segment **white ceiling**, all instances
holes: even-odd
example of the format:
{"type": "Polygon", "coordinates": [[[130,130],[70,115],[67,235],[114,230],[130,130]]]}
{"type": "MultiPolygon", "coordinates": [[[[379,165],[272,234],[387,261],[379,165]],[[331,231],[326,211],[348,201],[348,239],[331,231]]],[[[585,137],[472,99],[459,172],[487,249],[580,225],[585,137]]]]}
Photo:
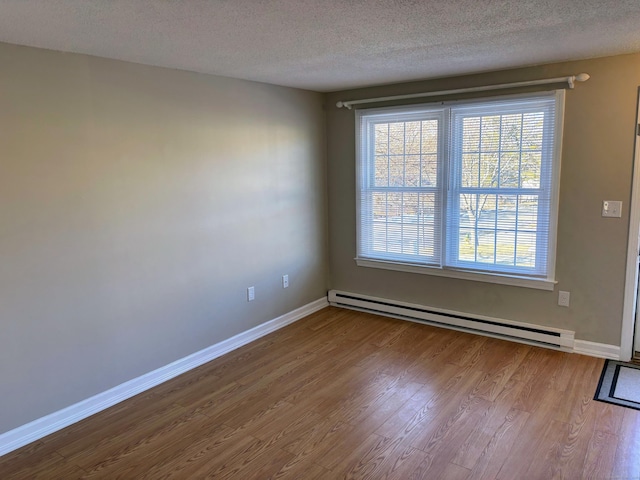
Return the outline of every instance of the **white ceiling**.
{"type": "Polygon", "coordinates": [[[188,70],[321,91],[328,91],[379,84],[640,51],[640,0],[218,0],[0,0],[0,41],[188,70]]]}

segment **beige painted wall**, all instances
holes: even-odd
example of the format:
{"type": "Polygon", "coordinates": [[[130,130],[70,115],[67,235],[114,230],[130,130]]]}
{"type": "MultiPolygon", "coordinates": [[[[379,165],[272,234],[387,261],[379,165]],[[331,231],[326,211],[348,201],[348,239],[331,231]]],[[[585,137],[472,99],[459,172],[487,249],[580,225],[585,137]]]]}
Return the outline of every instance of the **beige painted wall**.
{"type": "Polygon", "coordinates": [[[0,335],[0,434],[235,335],[326,295],[325,121],[321,94],[71,54],[0,44],[0,335]],[[256,302],[246,303],[247,286],[256,285],[256,302]],[[290,274],[290,289],[281,289],[281,274],[290,274]]]}
{"type": "Polygon", "coordinates": [[[331,288],[395,299],[431,306],[575,330],[577,339],[616,345],[620,344],[633,157],[637,89],[640,84],[640,54],[635,54],[468,76],[339,92],[327,96],[330,275],[331,288]],[[544,78],[575,74],[588,72],[592,79],[567,92],[566,101],[559,216],[556,278],[559,282],[554,292],[383,270],[356,266],[355,208],[354,111],[335,108],[336,101],[544,78]],[[601,218],[601,204],[605,200],[623,200],[623,217],[619,219],[601,218]],[[557,307],[558,290],[571,291],[571,308],[557,307]]]}

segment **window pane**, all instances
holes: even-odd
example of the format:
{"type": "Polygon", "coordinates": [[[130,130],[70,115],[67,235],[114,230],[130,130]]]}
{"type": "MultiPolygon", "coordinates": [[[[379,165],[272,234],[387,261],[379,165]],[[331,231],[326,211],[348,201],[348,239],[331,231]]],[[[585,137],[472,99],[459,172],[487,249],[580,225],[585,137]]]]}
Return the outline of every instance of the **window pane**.
{"type": "Polygon", "coordinates": [[[388,135],[389,125],[385,123],[386,124],[376,124],[375,127],[374,137],[375,151],[376,155],[388,155],[388,135]]]}
{"type": "Polygon", "coordinates": [[[502,188],[518,188],[520,185],[520,157],[518,153],[509,152],[501,154],[500,169],[500,177],[499,186],[502,188]]]}
{"type": "Polygon", "coordinates": [[[436,236],[437,229],[436,224],[437,213],[435,193],[415,193],[377,192],[372,194],[372,234],[373,238],[372,247],[373,251],[383,253],[399,253],[404,254],[433,256],[437,253],[439,240],[436,236]]]}
{"type": "Polygon", "coordinates": [[[436,255],[437,251],[436,245],[439,244],[440,239],[436,237],[436,197],[434,193],[428,194],[419,194],[418,223],[419,227],[417,232],[419,249],[419,254],[423,255],[432,256],[436,255]]]}
{"type": "Polygon", "coordinates": [[[477,232],[477,244],[476,261],[482,263],[494,263],[495,259],[495,231],[491,230],[479,230],[477,232]]]}
{"type": "Polygon", "coordinates": [[[420,155],[409,155],[406,157],[405,172],[405,186],[412,187],[418,187],[420,184],[420,155]]]}
{"type": "Polygon", "coordinates": [[[464,261],[475,261],[476,245],[475,229],[461,228],[459,231],[459,260],[464,261]]]}
{"type": "Polygon", "coordinates": [[[494,229],[496,224],[496,195],[477,195],[477,201],[476,212],[477,224],[479,228],[488,229],[486,228],[494,229]]]}
{"type": "Polygon", "coordinates": [[[516,221],[518,213],[517,211],[518,199],[517,195],[500,195],[498,198],[498,206],[497,221],[496,225],[498,230],[503,230],[516,231],[516,221]]]}
{"type": "Polygon", "coordinates": [[[415,154],[419,155],[421,152],[421,122],[407,122],[405,125],[405,152],[408,154],[415,154]]]}
{"type": "Polygon", "coordinates": [[[389,164],[388,166],[389,159],[387,155],[377,155],[375,158],[375,186],[388,186],[389,174],[389,164]]]}
{"type": "Polygon", "coordinates": [[[437,186],[438,170],[437,138],[438,130],[438,120],[422,121],[382,123],[375,124],[374,133],[375,156],[374,175],[374,186],[379,187],[432,187],[437,186]],[[424,154],[425,149],[433,153],[424,154]]]}
{"type": "Polygon", "coordinates": [[[535,267],[536,259],[536,237],[535,233],[522,232],[518,232],[517,235],[516,258],[516,263],[518,266],[529,267],[535,267]]]}
{"type": "Polygon", "coordinates": [[[498,161],[499,155],[497,152],[489,153],[481,153],[479,186],[486,188],[498,187],[498,181],[499,165],[498,161]]]}
{"type": "Polygon", "coordinates": [[[481,123],[481,150],[485,152],[497,152],[500,144],[500,116],[495,115],[493,116],[489,116],[481,117],[480,121],[481,123]]]}
{"type": "Polygon", "coordinates": [[[544,112],[534,112],[532,113],[524,113],[523,119],[522,150],[542,150],[544,116],[544,112]]]}
{"type": "Polygon", "coordinates": [[[476,216],[475,214],[477,206],[477,195],[473,194],[461,194],[460,198],[459,219],[460,227],[475,228],[476,226],[476,216]]]}
{"type": "Polygon", "coordinates": [[[391,155],[389,158],[389,186],[404,186],[404,156],[400,155],[391,155]]]}
{"type": "Polygon", "coordinates": [[[423,155],[421,165],[421,186],[426,187],[435,187],[438,183],[437,179],[438,171],[438,159],[437,154],[430,154],[428,155],[423,155]]]}
{"type": "Polygon", "coordinates": [[[462,153],[477,153],[480,149],[480,117],[463,118],[463,126],[462,153]]]}
{"type": "Polygon", "coordinates": [[[462,187],[478,187],[479,186],[479,165],[480,167],[479,153],[462,153],[462,187]]]}
{"type": "Polygon", "coordinates": [[[418,195],[415,193],[403,193],[402,218],[402,252],[409,254],[417,254],[418,250],[418,195]]]}
{"type": "Polygon", "coordinates": [[[522,115],[518,114],[513,114],[511,115],[506,115],[502,116],[501,137],[501,151],[520,151],[521,143],[522,115]]]}
{"type": "Polygon", "coordinates": [[[405,153],[404,142],[404,122],[398,122],[389,124],[389,154],[394,155],[402,155],[405,153]]]}
{"type": "Polygon", "coordinates": [[[542,161],[542,152],[528,152],[522,154],[521,177],[521,188],[532,188],[536,189],[540,187],[541,165],[542,161]]]}
{"type": "Polygon", "coordinates": [[[518,210],[517,229],[521,231],[538,231],[538,196],[527,196],[523,195],[518,198],[518,210]]]}
{"type": "Polygon", "coordinates": [[[553,118],[555,103],[551,100],[543,100],[539,107],[534,101],[516,99],[453,107],[451,131],[453,142],[452,148],[454,171],[458,176],[451,186],[449,205],[459,208],[456,212],[451,212],[448,217],[456,220],[448,222],[458,231],[448,239],[451,265],[463,262],[465,268],[473,268],[474,262],[483,271],[492,263],[497,271],[510,271],[526,274],[535,270],[545,274],[549,229],[551,184],[541,174],[545,171],[550,171],[552,158],[549,147],[554,145],[553,132],[548,126],[556,124],[553,118]]]}
{"type": "Polygon", "coordinates": [[[497,231],[496,250],[496,263],[504,265],[515,265],[515,245],[516,239],[515,232],[507,231],[497,231]]]}
{"type": "Polygon", "coordinates": [[[372,197],[373,201],[372,209],[374,221],[386,221],[387,213],[387,203],[386,199],[387,195],[386,193],[373,193],[372,197]]]}
{"type": "Polygon", "coordinates": [[[421,137],[421,154],[436,154],[438,151],[438,121],[436,120],[421,121],[422,128],[421,137]]]}

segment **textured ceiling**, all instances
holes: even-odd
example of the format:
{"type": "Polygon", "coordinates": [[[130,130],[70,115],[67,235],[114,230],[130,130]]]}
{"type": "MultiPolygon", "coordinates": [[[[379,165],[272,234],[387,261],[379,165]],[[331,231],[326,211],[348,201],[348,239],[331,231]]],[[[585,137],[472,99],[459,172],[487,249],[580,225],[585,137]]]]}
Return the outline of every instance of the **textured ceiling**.
{"type": "Polygon", "coordinates": [[[321,91],[328,91],[371,85],[640,51],[640,0],[264,0],[0,0],[0,41],[64,51],[82,53],[146,64],[175,68],[321,91]]]}

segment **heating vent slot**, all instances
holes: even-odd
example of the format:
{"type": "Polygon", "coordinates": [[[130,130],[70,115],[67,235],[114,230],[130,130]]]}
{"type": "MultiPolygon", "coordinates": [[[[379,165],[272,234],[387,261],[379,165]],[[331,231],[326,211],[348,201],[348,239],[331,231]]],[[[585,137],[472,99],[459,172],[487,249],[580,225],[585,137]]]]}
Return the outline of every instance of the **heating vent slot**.
{"type": "Polygon", "coordinates": [[[566,351],[572,351],[574,344],[574,332],[565,330],[482,316],[478,316],[385,299],[363,295],[331,290],[328,295],[330,304],[334,306],[370,312],[402,319],[494,337],[566,351]]]}

